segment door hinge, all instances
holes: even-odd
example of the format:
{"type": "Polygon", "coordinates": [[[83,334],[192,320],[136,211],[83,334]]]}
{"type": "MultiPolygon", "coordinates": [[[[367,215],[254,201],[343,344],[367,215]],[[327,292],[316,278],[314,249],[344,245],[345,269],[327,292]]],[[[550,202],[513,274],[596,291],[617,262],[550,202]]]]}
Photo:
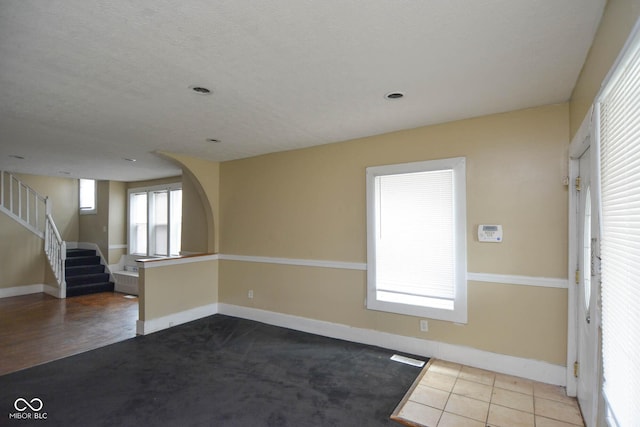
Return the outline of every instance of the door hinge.
{"type": "Polygon", "coordinates": [[[580,271],[579,269],[575,271],[575,284],[579,284],[580,282],[580,271]]]}
{"type": "Polygon", "coordinates": [[[575,361],[577,362],[574,362],[574,377],[576,377],[576,379],[579,375],[579,362],[575,361]]]}
{"type": "Polygon", "coordinates": [[[575,188],[577,192],[581,191],[581,178],[579,175],[575,180],[575,188]]]}

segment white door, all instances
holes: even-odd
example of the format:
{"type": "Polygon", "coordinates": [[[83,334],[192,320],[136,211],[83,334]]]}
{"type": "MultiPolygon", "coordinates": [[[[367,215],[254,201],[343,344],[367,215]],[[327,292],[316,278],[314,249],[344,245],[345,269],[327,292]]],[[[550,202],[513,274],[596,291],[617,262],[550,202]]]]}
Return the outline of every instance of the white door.
{"type": "Polygon", "coordinates": [[[598,244],[597,210],[591,185],[591,163],[590,148],[579,159],[579,179],[576,183],[579,199],[577,216],[578,233],[578,283],[579,289],[577,302],[578,350],[578,365],[577,392],[578,399],[587,427],[595,426],[598,392],[598,371],[597,367],[598,349],[598,334],[599,314],[598,310],[599,282],[599,268],[597,248],[598,244]]]}

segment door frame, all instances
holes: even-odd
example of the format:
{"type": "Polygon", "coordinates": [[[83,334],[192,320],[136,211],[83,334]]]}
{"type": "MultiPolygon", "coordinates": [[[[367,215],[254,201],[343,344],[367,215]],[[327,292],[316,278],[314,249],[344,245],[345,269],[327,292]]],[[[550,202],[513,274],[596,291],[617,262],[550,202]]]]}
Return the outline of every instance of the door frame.
{"type": "Polygon", "coordinates": [[[567,347],[566,391],[568,396],[577,396],[577,380],[574,374],[574,364],[578,359],[578,287],[575,281],[579,252],[578,243],[578,231],[577,214],[580,202],[580,197],[574,186],[575,181],[579,174],[579,160],[583,153],[591,146],[592,150],[592,157],[596,155],[596,146],[592,123],[594,116],[593,106],[591,107],[571,142],[568,151],[568,171],[567,182],[569,194],[568,225],[568,277],[569,285],[568,290],[567,347]]]}

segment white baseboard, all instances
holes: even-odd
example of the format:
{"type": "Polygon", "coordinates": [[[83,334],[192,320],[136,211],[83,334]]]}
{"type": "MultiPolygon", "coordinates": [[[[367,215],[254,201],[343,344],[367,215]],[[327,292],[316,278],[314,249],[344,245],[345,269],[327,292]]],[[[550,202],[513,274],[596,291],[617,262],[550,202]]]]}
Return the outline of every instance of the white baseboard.
{"type": "Polygon", "coordinates": [[[371,345],[426,357],[433,357],[506,374],[557,385],[565,385],[566,379],[566,367],[542,361],[494,353],[474,348],[403,336],[367,329],[352,327],[345,325],[241,306],[219,303],[218,307],[219,313],[319,335],[371,345]]]}
{"type": "Polygon", "coordinates": [[[61,299],[66,297],[66,289],[62,289],[54,286],[47,285],[43,285],[43,292],[57,298],[61,298],[61,299]]]}
{"type": "Polygon", "coordinates": [[[19,286],[7,288],[0,288],[0,298],[5,298],[9,297],[25,295],[44,292],[44,284],[33,284],[31,285],[19,286]]]}
{"type": "Polygon", "coordinates": [[[145,335],[195,320],[216,314],[218,311],[218,304],[215,303],[175,313],[161,317],[144,321],[138,320],[136,324],[136,331],[138,335],[145,335]]]}
{"type": "Polygon", "coordinates": [[[34,285],[29,285],[13,287],[9,288],[0,288],[0,298],[4,298],[16,296],[27,295],[37,293],[45,293],[53,296],[57,298],[65,298],[62,294],[62,290],[54,286],[47,285],[43,284],[32,284],[34,285]]]}

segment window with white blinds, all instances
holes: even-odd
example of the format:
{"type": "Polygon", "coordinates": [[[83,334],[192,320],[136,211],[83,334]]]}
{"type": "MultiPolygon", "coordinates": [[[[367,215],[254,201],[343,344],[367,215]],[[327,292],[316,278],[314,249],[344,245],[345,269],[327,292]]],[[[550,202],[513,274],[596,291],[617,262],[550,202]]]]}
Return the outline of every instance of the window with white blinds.
{"type": "Polygon", "coordinates": [[[96,203],[96,181],[92,179],[79,179],[79,194],[80,214],[94,214],[97,212],[96,203]]]}
{"type": "Polygon", "coordinates": [[[640,418],[640,365],[638,356],[640,349],[640,52],[637,41],[634,48],[632,44],[599,98],[601,201],[602,217],[601,221],[602,291],[603,362],[604,392],[611,424],[621,426],[638,425],[640,418]]]}
{"type": "Polygon", "coordinates": [[[466,322],[466,220],[465,163],[464,158],[450,159],[367,168],[368,212],[368,286],[367,307],[373,309],[460,322],[466,322]]]}
{"type": "Polygon", "coordinates": [[[182,194],[181,183],[172,184],[146,188],[129,189],[129,248],[131,254],[151,256],[180,256],[181,246],[182,208],[182,194]]]}

